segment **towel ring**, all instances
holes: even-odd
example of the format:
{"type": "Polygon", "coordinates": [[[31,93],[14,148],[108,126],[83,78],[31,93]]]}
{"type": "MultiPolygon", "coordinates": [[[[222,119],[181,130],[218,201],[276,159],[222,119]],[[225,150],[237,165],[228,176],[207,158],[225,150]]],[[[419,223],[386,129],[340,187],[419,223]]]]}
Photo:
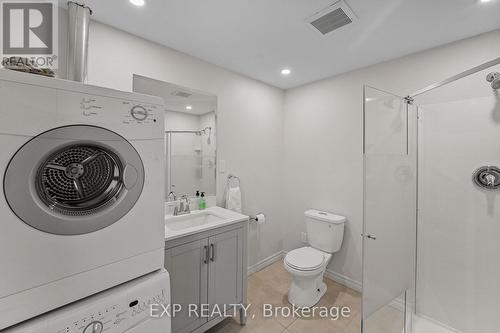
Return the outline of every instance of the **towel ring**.
{"type": "Polygon", "coordinates": [[[241,182],[239,177],[235,175],[229,174],[227,179],[227,183],[228,187],[231,187],[232,183],[231,185],[231,182],[234,181],[237,183],[234,185],[239,186],[241,182]]]}

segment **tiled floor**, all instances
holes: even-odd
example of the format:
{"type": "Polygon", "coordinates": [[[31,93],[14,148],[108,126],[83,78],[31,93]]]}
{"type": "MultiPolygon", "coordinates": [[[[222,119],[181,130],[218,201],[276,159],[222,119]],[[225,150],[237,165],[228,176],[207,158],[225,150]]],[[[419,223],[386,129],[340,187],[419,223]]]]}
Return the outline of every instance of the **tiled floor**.
{"type": "Polygon", "coordinates": [[[209,333],[231,333],[235,332],[268,333],[280,332],[297,333],[360,333],[360,294],[333,281],[325,278],[324,280],[328,288],[327,292],[317,306],[334,307],[349,307],[352,311],[348,318],[340,317],[337,321],[329,318],[321,318],[319,315],[313,318],[300,318],[280,316],[267,318],[263,315],[263,304],[271,304],[275,307],[291,307],[287,298],[287,294],[290,281],[290,277],[283,267],[282,261],[278,261],[272,265],[248,277],[248,301],[251,305],[246,326],[240,326],[237,317],[228,319],[211,329],[209,333]]]}

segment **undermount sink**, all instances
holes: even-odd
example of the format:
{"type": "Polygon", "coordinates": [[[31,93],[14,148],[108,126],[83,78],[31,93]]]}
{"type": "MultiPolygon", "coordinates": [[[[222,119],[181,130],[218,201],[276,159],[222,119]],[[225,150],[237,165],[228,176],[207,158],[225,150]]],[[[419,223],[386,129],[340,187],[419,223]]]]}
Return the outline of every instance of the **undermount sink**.
{"type": "Polygon", "coordinates": [[[200,226],[219,222],[225,219],[207,211],[202,211],[185,215],[177,216],[171,218],[166,221],[166,228],[176,231],[200,226]]]}

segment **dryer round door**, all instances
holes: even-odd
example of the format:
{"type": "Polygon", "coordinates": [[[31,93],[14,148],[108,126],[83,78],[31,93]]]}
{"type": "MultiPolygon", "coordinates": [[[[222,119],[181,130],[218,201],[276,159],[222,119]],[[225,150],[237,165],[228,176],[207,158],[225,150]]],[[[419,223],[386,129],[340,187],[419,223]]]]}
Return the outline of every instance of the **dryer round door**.
{"type": "Polygon", "coordinates": [[[115,223],[130,211],[140,197],[144,183],[144,166],[138,153],[128,141],[116,133],[100,127],[83,125],[75,125],[52,129],[32,139],[18,150],[7,166],[4,179],[4,191],[7,202],[14,213],[27,224],[41,231],[61,235],[76,235],[94,232],[115,223]]]}

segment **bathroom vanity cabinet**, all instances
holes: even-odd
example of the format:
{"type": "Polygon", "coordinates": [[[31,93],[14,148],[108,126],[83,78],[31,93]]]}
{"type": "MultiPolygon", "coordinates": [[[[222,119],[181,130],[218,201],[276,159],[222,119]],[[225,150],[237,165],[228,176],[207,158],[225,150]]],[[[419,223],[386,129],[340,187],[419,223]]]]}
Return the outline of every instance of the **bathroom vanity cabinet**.
{"type": "MultiPolygon", "coordinates": [[[[233,314],[234,304],[246,304],[247,276],[247,221],[246,221],[166,241],[165,260],[165,267],[170,274],[171,284],[171,304],[179,304],[182,308],[172,319],[172,333],[197,332],[204,332],[226,318],[217,314],[218,310],[223,311],[225,306],[228,315],[233,314]]],[[[245,316],[240,306],[235,308],[239,312],[241,322],[245,325],[245,316]]]]}

